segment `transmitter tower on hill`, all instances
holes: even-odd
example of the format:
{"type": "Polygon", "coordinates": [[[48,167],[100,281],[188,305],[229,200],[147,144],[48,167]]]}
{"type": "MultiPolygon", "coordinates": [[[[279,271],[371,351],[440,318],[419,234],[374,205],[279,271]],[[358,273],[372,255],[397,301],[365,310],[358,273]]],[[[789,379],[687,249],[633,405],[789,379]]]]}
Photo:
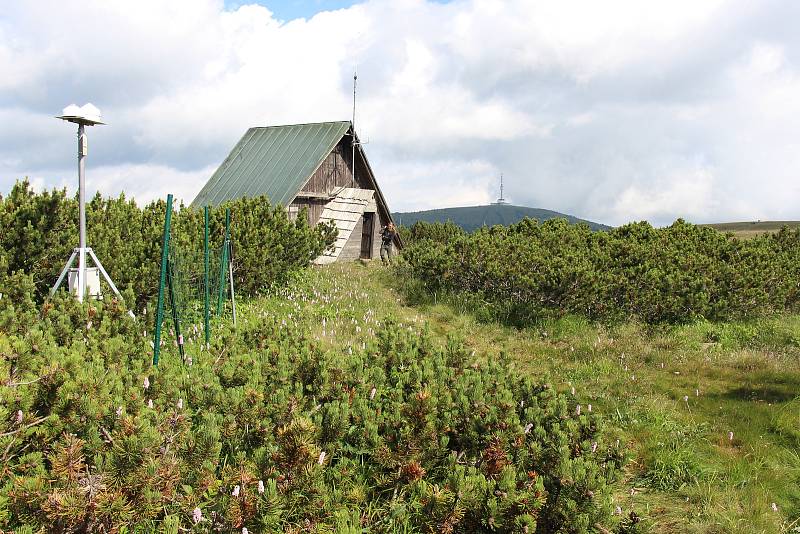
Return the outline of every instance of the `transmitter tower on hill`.
{"type": "Polygon", "coordinates": [[[500,179],[500,195],[496,202],[495,202],[491,204],[500,205],[504,205],[508,204],[507,200],[504,198],[503,189],[504,191],[503,179],[503,175],[501,172],[500,179]]]}

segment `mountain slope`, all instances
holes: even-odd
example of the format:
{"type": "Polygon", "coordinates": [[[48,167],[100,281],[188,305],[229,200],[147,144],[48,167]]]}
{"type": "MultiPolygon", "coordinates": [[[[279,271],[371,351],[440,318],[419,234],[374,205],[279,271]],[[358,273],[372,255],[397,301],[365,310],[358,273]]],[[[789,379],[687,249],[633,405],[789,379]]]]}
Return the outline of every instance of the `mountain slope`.
{"type": "Polygon", "coordinates": [[[554,218],[564,218],[573,224],[582,222],[587,224],[594,230],[609,230],[609,226],[603,224],[585,220],[569,215],[550,210],[505,204],[493,204],[489,205],[438,209],[414,212],[399,212],[391,214],[398,224],[409,226],[418,221],[433,222],[445,222],[449,220],[458,225],[468,232],[473,231],[482,226],[505,225],[513,224],[526,217],[542,221],[554,218]]]}

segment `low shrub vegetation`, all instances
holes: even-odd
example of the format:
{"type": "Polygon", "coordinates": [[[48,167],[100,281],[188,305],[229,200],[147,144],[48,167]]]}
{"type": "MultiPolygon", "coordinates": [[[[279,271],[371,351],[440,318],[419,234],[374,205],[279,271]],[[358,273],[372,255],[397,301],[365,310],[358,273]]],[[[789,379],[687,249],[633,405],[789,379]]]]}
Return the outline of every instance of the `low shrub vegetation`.
{"type": "MultiPolygon", "coordinates": [[[[210,210],[210,241],[213,248],[220,249],[223,238],[226,207],[231,210],[232,224],[231,241],[236,260],[234,264],[238,292],[244,295],[261,294],[272,285],[284,283],[289,274],[305,267],[335,240],[335,229],[329,225],[309,226],[305,215],[290,221],[282,206],[271,206],[266,197],[237,200],[210,210]]],[[[35,286],[34,300],[41,303],[56,280],[78,239],[78,202],[63,190],[34,192],[27,181],[17,183],[7,197],[0,196],[0,247],[6,258],[6,269],[11,272],[23,272],[32,276],[35,286]]],[[[88,241],[121,291],[135,297],[138,308],[143,307],[158,291],[160,260],[166,203],[160,199],[140,208],[133,200],[124,197],[104,199],[98,194],[86,204],[88,241]]],[[[191,267],[195,276],[203,270],[203,211],[180,207],[172,218],[172,244],[179,250],[186,267],[191,267]]]]}
{"type": "MultiPolygon", "coordinates": [[[[622,447],[603,438],[600,418],[546,384],[514,372],[507,357],[481,363],[458,341],[439,346],[426,331],[392,322],[372,322],[379,333],[358,345],[332,349],[320,344],[292,314],[279,314],[260,301],[243,305],[237,329],[220,327],[209,348],[189,337],[185,362],[173,347],[166,347],[160,367],[151,367],[149,339],[142,330],[151,319],[132,320],[115,299],[81,305],[63,294],[39,309],[34,303],[35,284],[30,276],[0,277],[0,465],[0,529],[26,528],[54,532],[95,531],[224,531],[247,528],[251,531],[382,532],[588,532],[611,517],[610,491],[623,462],[622,447]]],[[[287,293],[284,302],[309,301],[311,294],[287,293]]]]}
{"type": "Polygon", "coordinates": [[[784,229],[776,234],[741,240],[679,220],[669,227],[657,229],[646,223],[633,223],[605,232],[594,232],[584,225],[570,225],[564,220],[549,220],[541,225],[529,219],[508,227],[483,228],[471,234],[455,232],[443,225],[413,228],[410,233],[417,236],[404,251],[405,268],[421,289],[410,283],[411,293],[439,296],[466,295],[486,315],[518,326],[530,325],[547,318],[572,314],[603,322],[620,322],[633,319],[647,323],[687,323],[702,319],[716,321],[749,318],[797,309],[800,296],[800,231],[784,229]]]}

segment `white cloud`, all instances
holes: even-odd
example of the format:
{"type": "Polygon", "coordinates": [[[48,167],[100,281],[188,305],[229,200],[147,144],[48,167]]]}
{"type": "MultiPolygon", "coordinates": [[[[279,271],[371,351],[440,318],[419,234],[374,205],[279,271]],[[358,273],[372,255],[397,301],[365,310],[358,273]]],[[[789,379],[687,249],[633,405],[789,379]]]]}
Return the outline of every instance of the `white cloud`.
{"type": "Polygon", "coordinates": [[[671,217],[676,215],[692,219],[702,218],[714,209],[714,176],[710,169],[698,168],[685,173],[679,173],[643,186],[633,184],[624,189],[618,198],[614,210],[620,213],[628,214],[632,220],[652,220],[666,216],[671,217]]]}
{"type": "Polygon", "coordinates": [[[416,211],[439,208],[487,204],[494,199],[491,193],[495,175],[499,177],[499,172],[488,162],[481,160],[458,161],[444,160],[421,163],[406,163],[391,166],[381,177],[381,186],[383,194],[396,201],[390,206],[393,211],[416,211]]]}
{"type": "Polygon", "coordinates": [[[357,126],[392,209],[417,209],[492,201],[499,172],[505,172],[507,195],[520,204],[536,205],[617,224],[644,216],[661,225],[681,216],[707,221],[733,218],[799,218],[800,192],[794,185],[800,168],[800,39],[794,27],[800,8],[773,0],[755,4],[740,0],[641,2],[637,0],[584,1],[458,0],[445,4],[421,0],[372,0],[344,9],[286,22],[278,21],[267,8],[250,4],[226,11],[221,0],[67,1],[10,2],[0,19],[0,118],[7,126],[0,134],[0,190],[9,190],[13,180],[26,175],[39,177],[39,183],[57,185],[74,173],[74,140],[52,118],[67,102],[95,102],[110,125],[90,134],[90,180],[109,196],[124,190],[144,201],[172,192],[189,201],[249,126],[347,119],[351,114],[353,68],[359,71],[357,126]]]}
{"type": "Polygon", "coordinates": [[[91,173],[87,173],[87,189],[92,192],[119,191],[124,191],[127,198],[135,198],[140,205],[161,198],[165,198],[168,193],[172,193],[177,202],[183,201],[188,205],[202,186],[216,169],[216,165],[189,171],[180,171],[173,168],[161,165],[135,164],[112,165],[91,169],[91,173]]]}

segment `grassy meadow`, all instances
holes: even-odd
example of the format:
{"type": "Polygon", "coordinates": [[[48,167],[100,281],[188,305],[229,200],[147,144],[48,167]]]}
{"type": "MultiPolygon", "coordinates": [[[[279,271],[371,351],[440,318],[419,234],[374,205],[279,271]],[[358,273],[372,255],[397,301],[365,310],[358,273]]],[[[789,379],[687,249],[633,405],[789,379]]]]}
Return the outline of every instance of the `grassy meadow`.
{"type": "Polygon", "coordinates": [[[732,233],[737,237],[746,239],[758,236],[767,233],[777,233],[782,227],[786,226],[792,229],[800,227],[800,221],[748,221],[746,222],[735,222],[719,223],[699,225],[700,226],[707,226],[724,233],[732,233]]]}
{"type": "Polygon", "coordinates": [[[749,322],[715,324],[704,322],[684,326],[656,327],[630,323],[608,327],[569,317],[521,330],[477,319],[474,311],[456,301],[408,300],[403,277],[374,263],[369,265],[339,264],[310,270],[283,293],[239,305],[242,318],[265,307],[278,316],[285,315],[309,327],[322,346],[341,349],[369,341],[386,318],[417,329],[426,328],[443,344],[456,337],[472,348],[477,365],[502,353],[511,356],[519,373],[530,374],[560,391],[575,396],[582,408],[605,416],[609,440],[620,439],[629,457],[623,482],[615,489],[613,506],[624,515],[634,511],[650,531],[662,533],[711,532],[800,532],[800,316],[781,316],[749,322]],[[312,297],[302,301],[283,297],[306,290],[312,297]]]}

